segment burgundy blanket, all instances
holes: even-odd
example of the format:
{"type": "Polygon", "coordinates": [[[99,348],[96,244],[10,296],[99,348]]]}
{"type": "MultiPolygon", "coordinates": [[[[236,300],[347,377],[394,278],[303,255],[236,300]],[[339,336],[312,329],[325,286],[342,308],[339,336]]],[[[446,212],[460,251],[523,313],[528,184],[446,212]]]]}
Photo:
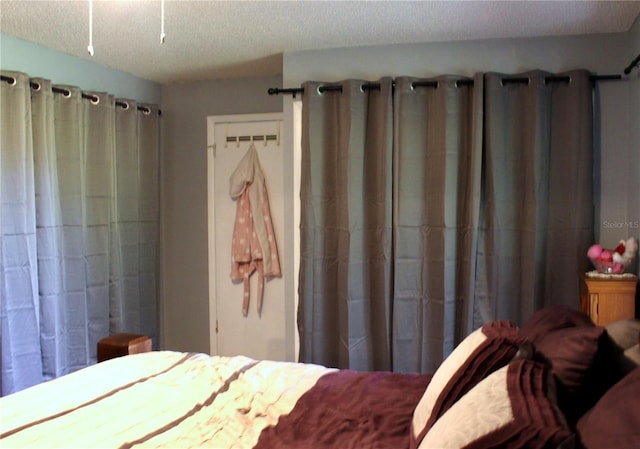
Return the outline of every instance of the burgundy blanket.
{"type": "Polygon", "coordinates": [[[396,449],[407,448],[409,444],[409,429],[413,411],[432,375],[416,374],[402,374],[383,372],[367,373],[345,370],[327,374],[320,378],[315,386],[300,398],[291,412],[279,419],[277,425],[263,429],[255,449],[277,449],[281,448],[294,449],[345,449],[354,448],[381,449],[385,448],[396,449]]]}

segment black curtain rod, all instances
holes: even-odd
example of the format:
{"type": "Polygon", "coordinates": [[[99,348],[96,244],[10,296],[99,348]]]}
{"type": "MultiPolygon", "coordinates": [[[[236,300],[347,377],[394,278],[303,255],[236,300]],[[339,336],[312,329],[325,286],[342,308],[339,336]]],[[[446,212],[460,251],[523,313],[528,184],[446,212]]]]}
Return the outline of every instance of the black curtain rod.
{"type": "MultiPolygon", "coordinates": [[[[69,97],[72,93],[67,89],[52,86],[52,92],[64,95],[65,97],[69,97]]],[[[92,103],[96,103],[99,101],[99,97],[91,94],[81,93],[82,98],[90,100],[92,103]]],[[[13,85],[16,81],[13,77],[6,76],[4,75],[0,75],[1,80],[13,85]]],[[[147,114],[151,114],[151,108],[144,106],[137,106],[137,110],[147,114]]],[[[126,102],[116,100],[115,104],[120,107],[124,109],[128,109],[130,105],[126,102]]],[[[35,90],[39,90],[41,85],[36,82],[30,81],[30,87],[35,90]]],[[[159,109],[158,114],[161,115],[161,111],[159,109]]]]}
{"type": "Polygon", "coordinates": [[[626,75],[630,74],[631,71],[634,67],[639,66],[640,62],[640,54],[625,68],[623,73],[626,75]]]}
{"type": "MultiPolygon", "coordinates": [[[[303,93],[305,88],[268,88],[268,95],[287,94],[292,94],[294,98],[299,93],[303,93]]],[[[601,81],[622,80],[622,75],[593,75],[588,78],[593,83],[601,81]]],[[[529,83],[529,78],[525,77],[506,77],[501,80],[502,84],[529,83]]],[[[411,88],[422,87],[427,87],[438,88],[438,81],[416,81],[411,84],[411,88]]],[[[321,85],[318,89],[320,93],[334,91],[342,91],[342,86],[338,84],[321,85]]],[[[545,82],[570,82],[570,76],[549,76],[545,78],[545,82]]],[[[456,87],[465,86],[472,86],[475,82],[471,79],[461,79],[455,81],[456,87]]],[[[361,86],[362,90],[377,89],[381,88],[379,83],[366,83],[361,86]]],[[[396,86],[394,81],[391,86],[396,86]]]]}

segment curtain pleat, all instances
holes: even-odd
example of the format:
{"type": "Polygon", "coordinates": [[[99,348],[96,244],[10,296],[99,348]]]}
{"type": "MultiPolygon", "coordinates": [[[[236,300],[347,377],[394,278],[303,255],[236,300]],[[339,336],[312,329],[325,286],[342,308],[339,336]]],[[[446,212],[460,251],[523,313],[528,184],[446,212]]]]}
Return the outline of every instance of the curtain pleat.
{"type": "Polygon", "coordinates": [[[548,73],[536,71],[516,76],[528,79],[526,83],[502,83],[506,75],[493,73],[485,75],[485,157],[486,161],[484,203],[478,255],[475,324],[505,318],[521,324],[534,311],[548,304],[575,304],[578,297],[577,273],[589,268],[585,251],[593,240],[592,163],[592,91],[587,71],[577,71],[561,74],[570,78],[571,82],[547,82],[548,73]]]}
{"type": "Polygon", "coordinates": [[[473,100],[482,87],[458,86],[452,77],[443,77],[427,80],[437,83],[437,87],[412,87],[416,79],[403,77],[396,80],[395,102],[394,195],[394,256],[393,337],[394,371],[411,371],[434,372],[440,361],[454,348],[458,337],[469,331],[463,319],[464,305],[469,302],[468,276],[474,253],[475,225],[479,211],[478,193],[481,165],[481,146],[473,134],[474,126],[481,117],[480,103],[473,100]]]}
{"type": "Polygon", "coordinates": [[[32,111],[30,94],[29,79],[22,74],[12,74],[16,84],[1,83],[0,109],[3,123],[0,135],[0,205],[2,209],[0,214],[1,286],[0,311],[2,354],[2,392],[16,391],[42,381],[42,364],[40,344],[39,317],[38,273],[34,183],[34,161],[31,116],[32,111]]]}
{"type": "Polygon", "coordinates": [[[551,123],[549,189],[549,216],[546,269],[547,280],[545,287],[543,305],[560,304],[576,306],[575,298],[579,293],[578,285],[567,281],[579,273],[589,271],[592,265],[585,257],[584,248],[588,248],[595,240],[594,186],[593,125],[593,87],[589,72],[582,70],[577,70],[563,74],[570,78],[569,83],[552,83],[551,123]]]}
{"type": "Polygon", "coordinates": [[[153,338],[157,337],[157,266],[159,182],[158,177],[159,121],[154,106],[155,116],[138,112],[135,102],[129,102],[129,108],[119,107],[111,94],[93,92],[89,101],[75,86],[54,86],[69,93],[53,95],[51,82],[43,79],[29,79],[25,74],[2,72],[16,80],[16,85],[2,82],[2,221],[0,227],[2,258],[1,280],[2,302],[2,393],[6,394],[96,363],[97,341],[115,332],[144,332],[153,338]]]}
{"type": "Polygon", "coordinates": [[[64,319],[60,312],[64,308],[65,288],[64,229],[61,215],[56,136],[53,120],[55,105],[51,82],[43,79],[32,79],[38,87],[31,91],[32,115],[32,128],[34,143],[36,217],[38,241],[38,279],[40,295],[40,337],[43,367],[42,374],[44,380],[52,379],[64,373],[65,354],[64,319]]]}
{"type": "Polygon", "coordinates": [[[120,261],[117,253],[112,254],[111,239],[116,239],[120,229],[112,227],[112,200],[114,196],[115,146],[115,119],[114,114],[115,100],[113,96],[102,93],[90,93],[98,98],[97,102],[90,101],[83,103],[85,124],[84,170],[86,174],[84,178],[85,228],[85,249],[84,253],[86,277],[86,302],[74,304],[73,308],[77,315],[74,319],[77,339],[74,339],[77,358],[71,366],[79,368],[88,364],[90,360],[95,360],[98,341],[109,333],[110,298],[121,293],[118,288],[121,275],[119,269],[120,261]],[[83,359],[82,349],[85,353],[83,359]]]}
{"type": "Polygon", "coordinates": [[[159,225],[159,126],[158,109],[152,105],[143,105],[146,112],[137,111],[138,103],[132,100],[126,100],[127,108],[116,108],[116,149],[114,210],[115,216],[111,224],[112,238],[115,244],[112,250],[117,257],[112,268],[120,277],[112,282],[111,297],[111,331],[126,329],[130,332],[157,335],[157,320],[149,317],[157,317],[157,288],[159,225]],[[143,114],[145,119],[139,120],[139,114],[143,114]]]}
{"type": "Polygon", "coordinates": [[[320,83],[305,83],[307,105],[303,109],[301,212],[301,244],[300,293],[305,299],[300,302],[298,317],[301,345],[300,360],[361,370],[390,369],[391,170],[392,124],[392,79],[380,79],[380,89],[362,89],[363,81],[353,80],[342,83],[342,92],[320,92],[320,83]]]}
{"type": "Polygon", "coordinates": [[[381,89],[363,89],[360,79],[341,82],[342,91],[321,89],[322,82],[304,83],[301,200],[301,256],[298,325],[301,339],[300,360],[342,368],[361,369],[390,369],[403,372],[432,372],[468,333],[485,322],[505,318],[521,324],[532,312],[548,304],[578,304],[577,273],[588,268],[586,250],[593,240],[592,163],[592,106],[589,73],[579,70],[564,74],[570,81],[546,81],[547,74],[537,71],[515,76],[526,81],[508,82],[506,74],[476,74],[472,81],[444,75],[426,81],[408,77],[396,78],[394,90],[389,79],[380,80],[381,89]]]}
{"type": "Polygon", "coordinates": [[[138,234],[137,238],[138,250],[138,276],[137,274],[139,332],[153,337],[154,350],[158,348],[159,295],[160,215],[160,132],[160,116],[158,106],[150,104],[140,104],[145,110],[137,121],[138,172],[137,176],[138,186],[138,234]]]}
{"type": "Polygon", "coordinates": [[[81,91],[75,87],[68,87],[69,95],[54,94],[54,115],[50,118],[55,124],[56,145],[61,217],[61,222],[63,229],[62,251],[64,263],[63,268],[63,281],[65,288],[63,293],[58,299],[57,313],[62,317],[62,326],[58,333],[56,342],[61,345],[58,362],[60,371],[55,374],[60,375],[87,365],[88,351],[85,325],[86,319],[85,305],[88,299],[87,284],[87,271],[85,267],[86,216],[84,159],[85,107],[81,91]]]}

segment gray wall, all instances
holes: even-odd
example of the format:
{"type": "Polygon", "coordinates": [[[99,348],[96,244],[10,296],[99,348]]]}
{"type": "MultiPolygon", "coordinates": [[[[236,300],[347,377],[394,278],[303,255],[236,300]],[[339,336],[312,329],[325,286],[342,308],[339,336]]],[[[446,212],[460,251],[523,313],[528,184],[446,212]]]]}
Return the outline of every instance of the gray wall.
{"type": "Polygon", "coordinates": [[[155,104],[161,104],[161,85],[156,83],[139,78],[127,73],[109,68],[89,60],[82,59],[49,49],[43,46],[9,36],[0,34],[0,68],[4,70],[11,70],[25,73],[32,77],[42,77],[50,80],[55,84],[76,86],[86,91],[108,92],[120,98],[155,104]]]}
{"type": "Polygon", "coordinates": [[[162,270],[163,312],[161,346],[167,349],[175,350],[209,352],[209,316],[207,184],[207,116],[252,113],[282,112],[282,98],[266,94],[269,87],[282,87],[281,77],[272,77],[209,81],[185,84],[164,85],[162,89],[163,127],[162,186],[162,239],[163,243],[162,270]]]}
{"type": "Polygon", "coordinates": [[[334,81],[350,78],[374,80],[383,76],[407,76],[426,77],[444,74],[469,75],[479,72],[493,72],[516,73],[532,69],[541,69],[555,72],[580,68],[588,69],[597,74],[621,73],[630,61],[631,48],[631,38],[629,33],[584,36],[513,39],[501,39],[378,46],[359,48],[345,48],[329,50],[314,50],[288,53],[284,55],[283,83],[287,87],[294,87],[307,80],[334,81]]]}

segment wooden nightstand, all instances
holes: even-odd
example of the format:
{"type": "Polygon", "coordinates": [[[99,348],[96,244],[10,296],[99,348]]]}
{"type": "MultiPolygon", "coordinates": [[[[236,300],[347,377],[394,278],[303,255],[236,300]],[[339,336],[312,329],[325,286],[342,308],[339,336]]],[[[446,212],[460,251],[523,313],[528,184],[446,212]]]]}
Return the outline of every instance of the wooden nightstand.
{"type": "Polygon", "coordinates": [[[592,276],[588,274],[581,274],[580,285],[580,300],[581,310],[588,315],[596,325],[604,326],[613,321],[635,317],[635,298],[638,279],[635,275],[627,274],[620,275],[592,276]]]}
{"type": "Polygon", "coordinates": [[[145,335],[126,333],[118,333],[102,339],[98,342],[97,349],[97,361],[100,362],[110,359],[130,354],[149,352],[152,350],[152,342],[151,338],[145,335]]]}

